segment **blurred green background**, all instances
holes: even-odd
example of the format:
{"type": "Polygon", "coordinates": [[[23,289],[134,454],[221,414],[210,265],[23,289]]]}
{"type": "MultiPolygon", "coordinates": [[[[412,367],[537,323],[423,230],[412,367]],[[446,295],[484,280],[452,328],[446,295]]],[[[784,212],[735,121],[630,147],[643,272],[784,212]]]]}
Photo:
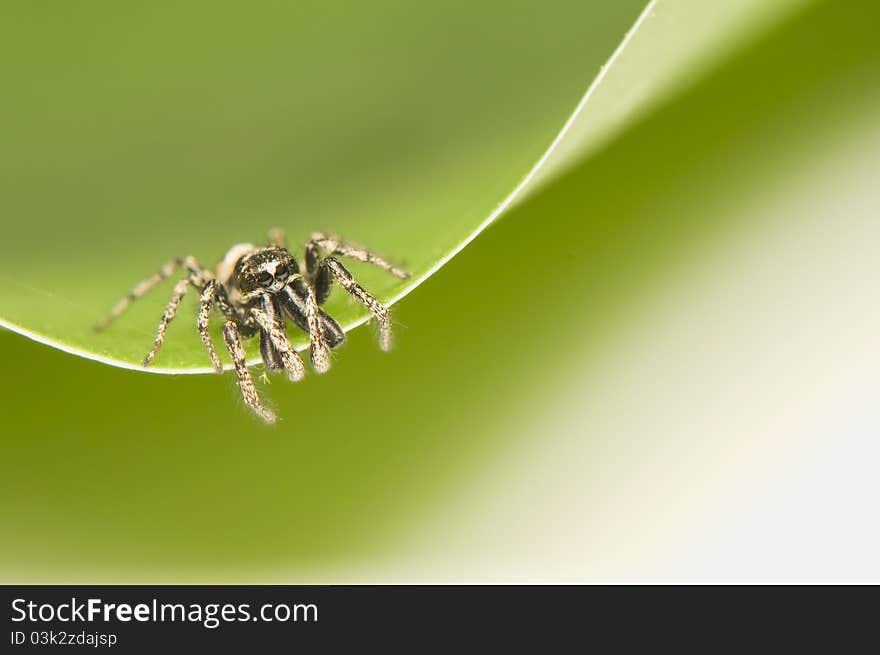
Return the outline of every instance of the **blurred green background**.
{"type": "MultiPolygon", "coordinates": [[[[291,385],[277,378],[263,390],[283,420],[273,428],[259,425],[242,406],[233,376],[157,376],[122,370],[68,355],[10,333],[0,334],[4,385],[0,504],[3,581],[346,581],[332,572],[393,550],[400,535],[426,522],[488,465],[516,446],[509,436],[555,393],[559,376],[589,380],[641,306],[717,244],[754,229],[746,200],[771,193],[781,178],[880,116],[880,44],[873,29],[880,11],[870,3],[846,6],[813,2],[743,46],[561,178],[503,218],[395,308],[398,347],[390,354],[379,353],[369,329],[354,330],[329,374],[291,385]]],[[[86,318],[75,289],[85,278],[88,298],[107,294],[109,304],[128,286],[130,270],[146,270],[188,243],[205,260],[236,240],[255,239],[290,214],[303,215],[424,266],[507,193],[546,146],[642,6],[636,2],[533,7],[527,12],[483,4],[429,9],[327,14],[328,24],[286,29],[296,19],[244,21],[231,4],[208,12],[189,8],[170,22],[165,11],[112,17],[107,5],[23,12],[31,29],[4,21],[7,74],[24,77],[81,64],[82,34],[101,20],[92,85],[63,90],[64,75],[46,81],[46,94],[63,93],[64,105],[47,105],[37,86],[2,109],[8,132],[3,156],[4,304],[35,286],[58,290],[45,299],[59,324],[86,318]],[[266,91],[284,60],[271,55],[281,47],[308,60],[330,58],[332,75],[313,79],[302,65],[290,89],[266,91]],[[29,255],[31,243],[42,256],[63,257],[69,276],[48,287],[29,255]],[[237,66],[252,87],[228,89],[221,82],[237,66]],[[125,275],[102,269],[104,247],[125,265],[125,275]],[[437,210],[409,221],[407,202],[437,210]],[[280,132],[291,140],[270,150],[265,142],[280,132]],[[114,37],[124,57],[104,59],[114,37]],[[76,219],[88,206],[96,215],[82,227],[76,219]],[[50,122],[34,119],[35,106],[54,115],[50,122]],[[273,128],[279,120],[300,126],[289,132],[273,128]],[[252,73],[268,61],[265,79],[252,73]]],[[[119,346],[139,355],[148,344],[150,328],[129,328],[119,346]]],[[[165,295],[159,291],[129,325],[158,313],[165,295]]],[[[181,319],[168,340],[189,338],[181,319]]],[[[583,425],[583,448],[591,449],[590,426],[583,425]]],[[[535,502],[540,503],[542,480],[534,479],[535,502]]]]}

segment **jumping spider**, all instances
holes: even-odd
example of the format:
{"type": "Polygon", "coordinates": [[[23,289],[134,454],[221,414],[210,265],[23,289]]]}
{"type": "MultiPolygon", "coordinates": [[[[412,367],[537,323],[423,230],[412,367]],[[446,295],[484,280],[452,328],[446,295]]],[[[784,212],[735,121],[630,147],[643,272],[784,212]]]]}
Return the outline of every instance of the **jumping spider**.
{"type": "Polygon", "coordinates": [[[373,253],[322,233],[315,233],[306,245],[303,270],[286,247],[283,233],[277,229],[269,232],[269,246],[260,248],[251,244],[237,244],[230,249],[214,271],[204,268],[192,256],[170,260],[153,276],[142,281],[113,307],[109,315],[94,327],[101,331],[127,309],[133,301],[143,296],[179,268],[186,269],[186,275],[175,285],[172,296],[162,316],[152,348],[143,361],[145,367],[152,363],[162,345],[168,323],[172,320],[187,289],[192,285],[201,291],[197,324],[199,333],[215,369],[221,373],[223,368],[208,331],[209,316],[215,305],[227,319],[222,330],[225,343],[232,358],[244,400],[264,421],[275,422],[275,414],[262,404],[248,370],[241,338],[249,338],[259,334],[261,358],[268,372],[285,370],[290,380],[297,381],[305,375],[304,363],[289,342],[286,330],[286,317],[310,336],[310,357],[314,369],[321,374],[329,369],[330,361],[329,351],[343,343],[345,335],[339,324],[319,307],[328,297],[334,280],[369,310],[378,321],[380,348],[389,350],[391,342],[391,327],[387,308],[359,285],[335,255],[346,256],[375,265],[404,280],[410,275],[373,253]],[[321,258],[321,250],[328,254],[321,258]]]}

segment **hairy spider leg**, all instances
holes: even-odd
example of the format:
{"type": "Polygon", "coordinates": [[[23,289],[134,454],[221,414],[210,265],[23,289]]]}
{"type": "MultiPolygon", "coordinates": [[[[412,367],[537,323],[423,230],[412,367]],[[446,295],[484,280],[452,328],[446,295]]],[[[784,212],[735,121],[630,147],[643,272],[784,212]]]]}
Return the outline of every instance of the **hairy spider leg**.
{"type": "Polygon", "coordinates": [[[144,296],[161,282],[171,276],[178,268],[183,267],[187,268],[191,274],[197,277],[202,283],[212,277],[192,256],[181,258],[175,258],[165,263],[156,273],[140,282],[112,308],[108,315],[94,326],[95,331],[102,331],[124,312],[136,300],[144,296]]]}
{"type": "Polygon", "coordinates": [[[215,280],[210,280],[204,287],[200,297],[197,324],[198,330],[216,372],[222,373],[223,367],[210,336],[209,329],[209,319],[211,310],[217,297],[217,293],[219,285],[215,280]]]}
{"type": "Polygon", "coordinates": [[[306,244],[306,255],[305,260],[307,272],[314,276],[317,272],[316,267],[319,263],[320,256],[319,249],[323,249],[330,256],[338,255],[350,257],[363,262],[372,264],[387,271],[400,279],[408,279],[410,274],[396,267],[375,253],[363,248],[346,242],[340,239],[317,231],[306,244]]]}
{"type": "Polygon", "coordinates": [[[391,324],[387,308],[356,282],[348,270],[335,257],[328,257],[320,261],[320,266],[326,268],[345,290],[365,306],[373,315],[379,324],[380,331],[379,343],[382,350],[391,350],[391,324]]]}
{"type": "MultiPolygon", "coordinates": [[[[284,329],[283,323],[279,321],[277,315],[271,315],[261,309],[255,307],[250,310],[252,315],[261,329],[261,339],[267,338],[273,347],[274,352],[278,355],[290,381],[299,381],[305,376],[305,366],[303,361],[293,348],[284,329]]],[[[270,364],[266,363],[268,369],[270,364]]]]}
{"type": "Polygon", "coordinates": [[[215,304],[228,320],[233,320],[249,329],[253,328],[252,320],[244,319],[238,314],[229,301],[224,287],[215,279],[211,279],[204,286],[200,297],[197,324],[198,330],[216,372],[223,373],[223,367],[215,348],[209,332],[209,320],[211,311],[215,304]]]}
{"type": "MultiPolygon", "coordinates": [[[[170,300],[167,304],[159,323],[156,336],[152,347],[150,351],[143,360],[142,365],[145,367],[150,365],[155,358],[164,341],[166,329],[169,322],[175,317],[181,301],[190,285],[200,288],[200,280],[191,274],[186,277],[181,279],[175,286],[170,300]]],[[[214,347],[211,347],[210,354],[214,347]]],[[[215,358],[217,353],[213,353],[215,358]]]]}
{"type": "Polygon", "coordinates": [[[286,238],[284,230],[280,228],[273,228],[268,233],[268,243],[270,247],[287,248],[286,243],[286,238]]]}
{"type": "Polygon", "coordinates": [[[275,423],[275,414],[262,404],[259,397],[247,367],[245,353],[236,324],[233,320],[227,320],[223,328],[223,336],[228,350],[233,361],[238,380],[239,387],[245,402],[250,407],[267,423],[275,423]]]}
{"type": "MultiPolygon", "coordinates": [[[[304,302],[303,307],[310,339],[310,355],[312,364],[317,373],[324,373],[330,368],[330,347],[324,332],[324,322],[322,318],[313,286],[303,280],[298,280],[293,283],[299,285],[300,296],[304,302]]],[[[292,285],[286,287],[290,289],[292,285]]]]}

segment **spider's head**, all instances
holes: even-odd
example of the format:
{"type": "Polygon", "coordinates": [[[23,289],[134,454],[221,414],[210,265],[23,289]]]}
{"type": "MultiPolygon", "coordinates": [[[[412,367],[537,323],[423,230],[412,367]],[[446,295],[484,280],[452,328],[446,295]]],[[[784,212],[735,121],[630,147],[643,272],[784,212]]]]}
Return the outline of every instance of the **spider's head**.
{"type": "Polygon", "coordinates": [[[246,255],[239,260],[237,267],[237,280],[240,291],[246,296],[261,293],[278,294],[290,281],[291,277],[299,272],[296,262],[286,249],[274,247],[260,249],[246,255]]]}

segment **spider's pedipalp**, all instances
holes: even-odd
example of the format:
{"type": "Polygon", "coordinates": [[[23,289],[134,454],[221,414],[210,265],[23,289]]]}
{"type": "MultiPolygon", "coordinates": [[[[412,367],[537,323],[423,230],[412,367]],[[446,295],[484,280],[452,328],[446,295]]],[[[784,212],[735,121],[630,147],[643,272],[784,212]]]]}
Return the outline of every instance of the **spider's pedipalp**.
{"type": "Polygon", "coordinates": [[[259,328],[260,353],[267,372],[277,372],[284,369],[284,364],[280,353],[276,347],[266,326],[278,326],[280,312],[275,299],[267,293],[258,298],[266,316],[258,318],[253,307],[250,313],[259,328]]]}
{"type": "Polygon", "coordinates": [[[278,351],[272,341],[270,336],[266,330],[261,329],[259,335],[261,358],[265,366],[266,372],[278,372],[284,369],[284,364],[278,351]]]}
{"type": "MultiPolygon", "coordinates": [[[[259,308],[252,308],[251,312],[261,329],[261,338],[267,338],[280,358],[282,365],[291,381],[299,381],[305,376],[305,364],[293,348],[284,330],[283,325],[276,317],[259,308]]],[[[269,362],[264,361],[269,369],[269,362]]]]}
{"type": "Polygon", "coordinates": [[[234,364],[240,390],[247,405],[267,423],[274,423],[276,419],[274,413],[262,404],[247,367],[245,352],[241,342],[238,330],[234,321],[228,319],[223,328],[223,334],[226,345],[234,364]]]}

